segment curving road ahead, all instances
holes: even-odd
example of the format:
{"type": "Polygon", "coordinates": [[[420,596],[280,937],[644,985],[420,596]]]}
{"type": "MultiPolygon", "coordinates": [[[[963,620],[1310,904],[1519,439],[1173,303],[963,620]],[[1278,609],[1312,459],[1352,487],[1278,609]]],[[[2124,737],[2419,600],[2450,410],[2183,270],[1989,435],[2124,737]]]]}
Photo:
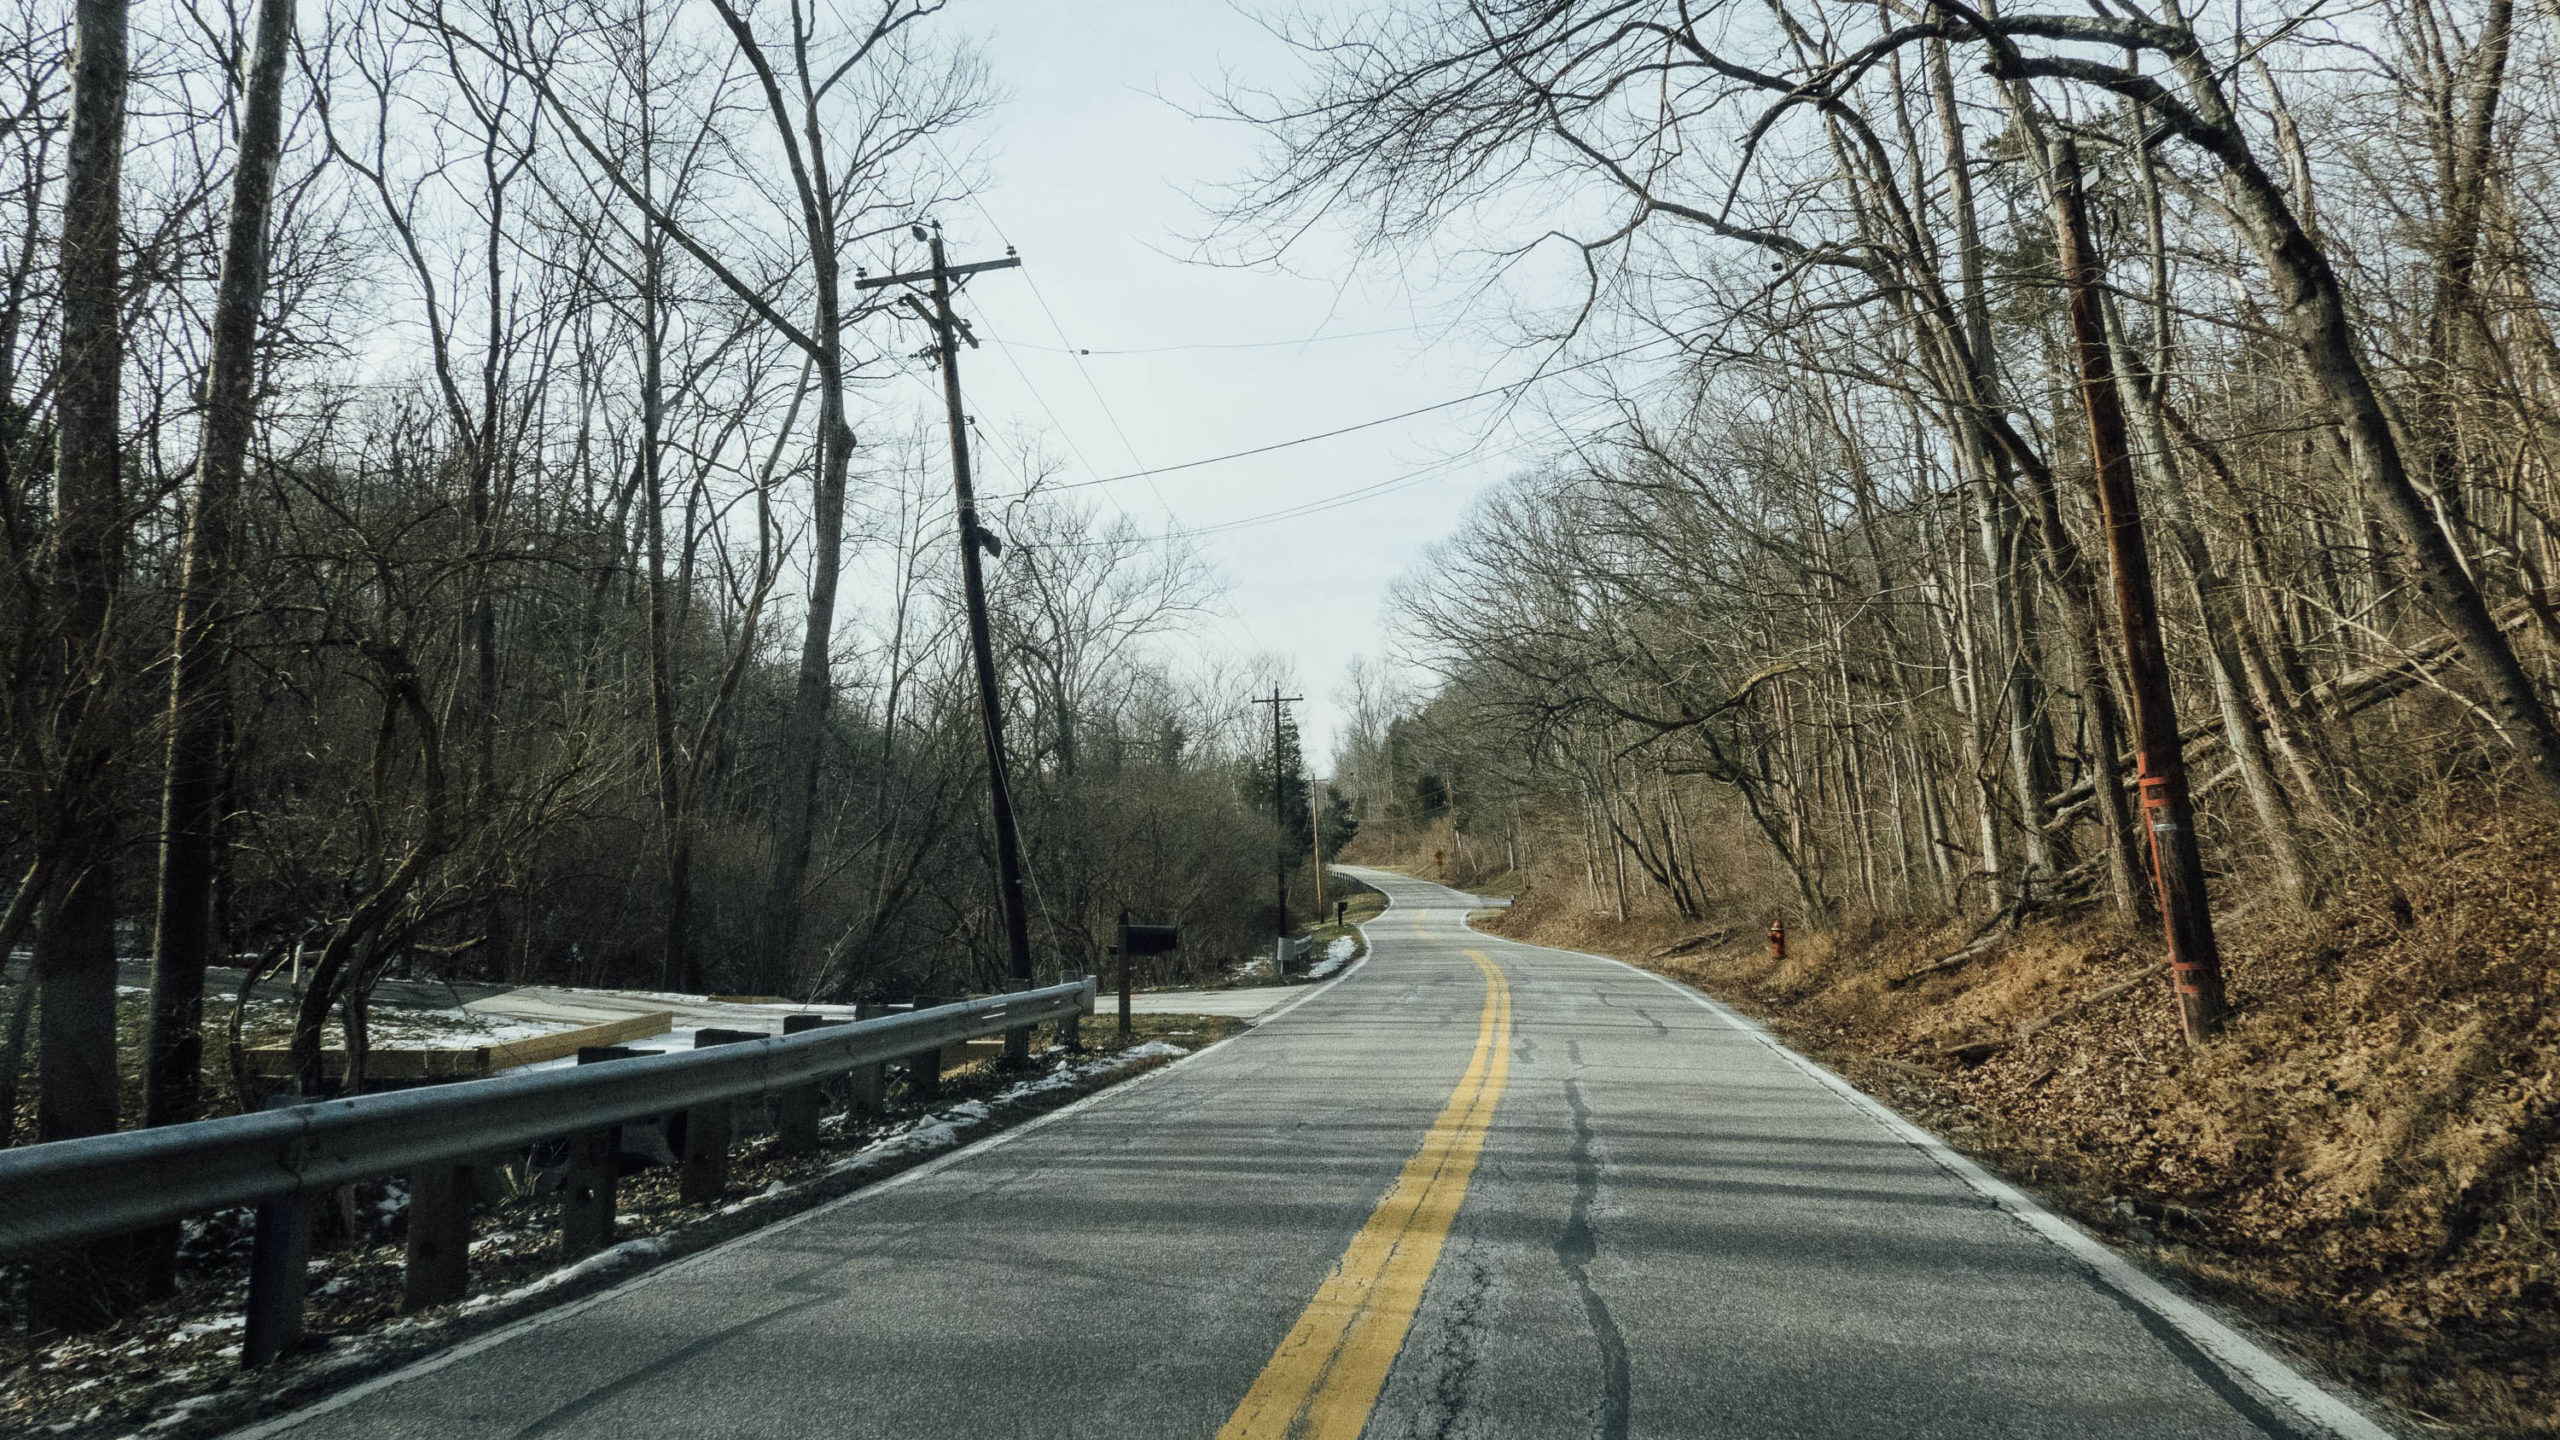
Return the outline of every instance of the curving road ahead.
{"type": "Polygon", "coordinates": [[[1202,1055],[793,1221],[502,1332],[259,1430],[302,1437],[654,1436],[1149,1437],[1350,1440],[1357,1436],[2110,1437],[2382,1436],[2382,1430],[2236,1334],[1692,992],[1611,961],[1500,941],[1464,927],[1466,896],[1402,876],[1355,871],[1390,894],[1394,908],[1368,927],[1372,956],[1346,978],[1202,1055]]]}

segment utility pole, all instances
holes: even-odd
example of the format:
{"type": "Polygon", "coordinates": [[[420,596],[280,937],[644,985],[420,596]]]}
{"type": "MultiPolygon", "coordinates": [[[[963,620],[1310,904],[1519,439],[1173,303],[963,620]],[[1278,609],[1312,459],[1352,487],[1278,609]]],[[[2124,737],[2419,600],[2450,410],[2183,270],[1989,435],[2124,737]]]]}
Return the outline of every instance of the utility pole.
{"type": "MultiPolygon", "coordinates": [[[[1017,267],[1022,262],[1009,250],[1003,259],[954,266],[948,264],[939,227],[929,234],[920,225],[912,232],[930,245],[931,270],[856,280],[857,290],[930,281],[931,306],[910,292],[906,302],[933,326],[943,379],[961,546],[964,591],[986,756],[998,862],[999,899],[1015,989],[1029,989],[1034,979],[1023,893],[1022,867],[1005,759],[1000,695],[993,659],[980,551],[1000,555],[1000,541],[979,526],[971,479],[967,427],[957,362],[960,343],[976,348],[977,340],[952,309],[953,280],[978,272],[1017,267]]],[[[1006,1032],[1004,1056],[1009,1063],[1028,1060],[1028,1028],[1006,1032]]]]}
{"type": "Polygon", "coordinates": [[[2219,1032],[2227,1014],[2224,979],[2211,917],[2138,500],[2132,481],[2126,422],[2115,385],[2097,288],[2097,260],[2090,236],[2075,143],[2065,137],[2051,145],[2056,232],[2091,440],[2091,450],[2124,640],[2138,748],[2141,807],[2149,836],[2173,989],[2187,1041],[2198,1045],[2219,1032]]]}
{"type": "MultiPolygon", "coordinates": [[[[1287,813],[1283,791],[1283,721],[1285,704],[1302,701],[1304,697],[1283,696],[1276,684],[1272,696],[1256,698],[1252,703],[1272,706],[1274,740],[1273,751],[1274,813],[1279,834],[1275,842],[1275,887],[1278,907],[1276,921],[1278,939],[1285,941],[1287,929],[1287,858],[1285,838],[1287,813]]],[[[1284,968],[1277,958],[1283,951],[1275,943],[1275,973],[1284,968]]]]}
{"type": "Polygon", "coordinates": [[[1318,801],[1319,783],[1311,776],[1309,782],[1309,800],[1315,896],[1315,912],[1320,924],[1324,909],[1322,881],[1324,866],[1322,854],[1321,825],[1321,811],[1318,801]]]}

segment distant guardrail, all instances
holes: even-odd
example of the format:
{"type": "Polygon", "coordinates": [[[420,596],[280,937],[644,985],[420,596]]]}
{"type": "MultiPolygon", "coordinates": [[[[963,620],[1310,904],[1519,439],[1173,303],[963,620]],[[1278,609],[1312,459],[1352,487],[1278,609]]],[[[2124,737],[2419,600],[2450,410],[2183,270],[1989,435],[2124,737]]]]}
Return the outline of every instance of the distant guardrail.
{"type": "Polygon", "coordinates": [[[814,1148],[817,1087],[834,1077],[920,1055],[938,1058],[943,1046],[1093,1012],[1096,980],[975,999],[880,1019],[826,1024],[777,1037],[736,1039],[699,1049],[341,1099],[307,1100],[248,1114],[0,1150],[0,1255],[39,1251],[166,1224],[209,1211],[257,1206],[243,1363],[259,1365],[299,1339],[311,1197],[351,1181],[406,1171],[411,1195],[406,1296],[412,1305],[461,1298],[468,1244],[469,1166],[497,1153],[564,1136],[571,1141],[563,1204],[564,1259],[599,1250],[611,1240],[617,1125],[660,1116],[686,1116],[682,1185],[689,1198],[722,1188],[734,1103],[780,1095],[806,1122],[782,1127],[814,1148]]]}

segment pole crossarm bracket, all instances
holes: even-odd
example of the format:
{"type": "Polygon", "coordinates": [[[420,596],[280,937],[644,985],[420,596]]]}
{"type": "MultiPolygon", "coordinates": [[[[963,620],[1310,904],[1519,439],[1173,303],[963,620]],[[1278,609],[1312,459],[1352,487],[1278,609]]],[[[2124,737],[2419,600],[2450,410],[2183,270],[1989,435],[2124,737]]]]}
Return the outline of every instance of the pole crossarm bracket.
{"type": "MultiPolygon", "coordinates": [[[[897,284],[929,282],[937,278],[935,269],[876,277],[857,278],[854,288],[858,290],[875,289],[897,284]]],[[[946,278],[956,278],[979,272],[1018,267],[1022,262],[1016,255],[995,260],[951,265],[938,272],[946,278]]]]}

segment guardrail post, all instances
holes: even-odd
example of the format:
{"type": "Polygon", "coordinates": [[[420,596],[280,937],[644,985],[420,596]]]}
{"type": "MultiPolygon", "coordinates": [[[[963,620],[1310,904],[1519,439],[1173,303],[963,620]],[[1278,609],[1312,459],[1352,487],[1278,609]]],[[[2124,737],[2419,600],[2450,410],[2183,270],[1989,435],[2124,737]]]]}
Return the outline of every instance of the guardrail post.
{"type": "MultiPolygon", "coordinates": [[[[250,1271],[241,1364],[249,1368],[260,1367],[299,1344],[302,1338],[312,1217],[309,1195],[299,1191],[262,1197],[255,1203],[250,1271]]],[[[285,1095],[270,1098],[264,1108],[274,1111],[317,1102],[317,1096],[285,1095]]]]}
{"type": "MultiPolygon", "coordinates": [[[[561,1254],[564,1262],[576,1262],[612,1245],[617,1211],[620,1126],[574,1132],[567,1139],[566,1167],[561,1192],[561,1254]]],[[[582,1046],[575,1062],[581,1066],[630,1058],[644,1052],[618,1046],[582,1046]]]]}
{"type": "MultiPolygon", "coordinates": [[[[885,1113],[885,1095],[887,1066],[880,1062],[855,1067],[848,1077],[850,1093],[850,1107],[853,1113],[870,1118],[877,1118],[885,1113]]],[[[885,1007],[875,1003],[865,1003],[857,1007],[857,1020],[881,1019],[888,1012],[885,1007]]]]}
{"type": "Polygon", "coordinates": [[[263,1199],[256,1204],[242,1364],[246,1367],[261,1367],[300,1343],[302,1338],[311,1228],[310,1198],[300,1191],[263,1199]]]}
{"type": "MultiPolygon", "coordinates": [[[[938,1103],[941,1091],[942,1047],[937,1046],[913,1056],[908,1060],[908,1096],[910,1100],[923,1105],[938,1103]]],[[[916,996],[910,1010],[920,1011],[936,1007],[941,1001],[936,997],[916,996]]]]}
{"type": "MultiPolygon", "coordinates": [[[[787,1153],[804,1154],[815,1151],[819,1146],[822,1102],[822,1087],[816,1083],[783,1091],[775,1100],[775,1124],[780,1148],[787,1153]]],[[[795,1014],[784,1017],[784,1035],[847,1023],[814,1014],[795,1014]]]]}
{"type": "MultiPolygon", "coordinates": [[[[729,1145],[731,1140],[734,1101],[719,1101],[689,1109],[686,1113],[684,1142],[680,1166],[680,1198],[686,1203],[705,1203],[719,1198],[726,1190],[729,1145]]],[[[694,1048],[766,1038],[755,1032],[707,1028],[696,1031],[694,1048]]]]}
{"type": "Polygon", "coordinates": [[[402,1309],[409,1312],[461,1300],[467,1292],[469,1220],[475,1188],[473,1166],[437,1161],[408,1174],[409,1198],[402,1309]]]}
{"type": "Polygon", "coordinates": [[[910,1099],[920,1104],[931,1105],[940,1099],[941,1047],[936,1046],[912,1056],[908,1062],[908,1090],[910,1099]]]}
{"type": "Polygon", "coordinates": [[[613,1244],[614,1224],[618,1203],[616,1177],[618,1134],[613,1128],[575,1132],[567,1138],[567,1164],[561,1192],[561,1255],[564,1262],[573,1262],[597,1253],[613,1244]]]}

